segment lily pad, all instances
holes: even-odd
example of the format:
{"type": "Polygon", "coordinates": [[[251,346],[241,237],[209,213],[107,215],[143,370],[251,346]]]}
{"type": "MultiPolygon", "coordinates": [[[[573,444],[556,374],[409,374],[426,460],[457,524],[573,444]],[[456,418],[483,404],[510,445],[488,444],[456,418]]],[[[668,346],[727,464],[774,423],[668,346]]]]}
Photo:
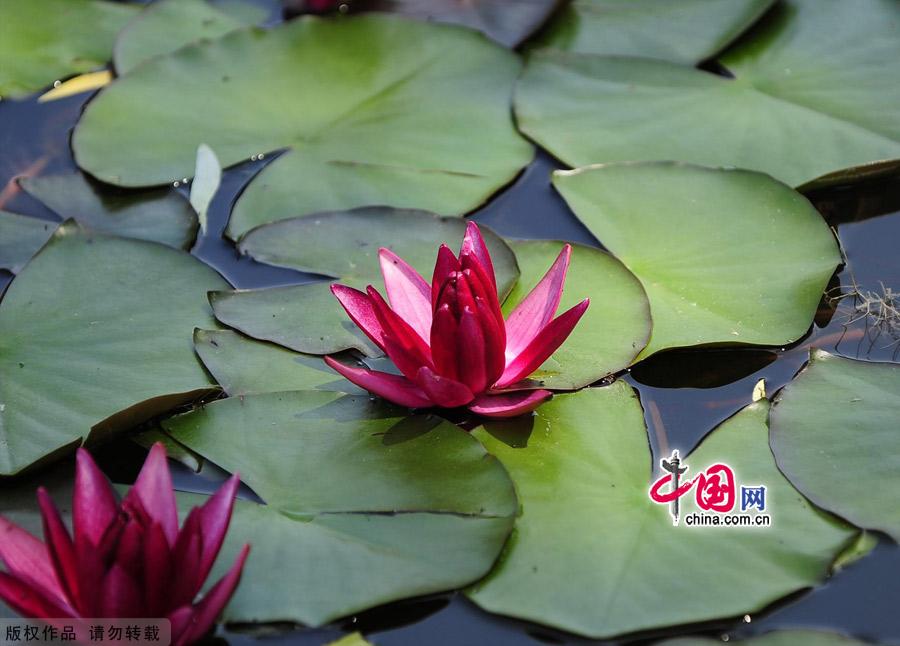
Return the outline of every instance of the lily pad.
{"type": "Polygon", "coordinates": [[[209,371],[229,396],[243,396],[248,394],[294,390],[327,390],[343,392],[360,392],[326,365],[320,357],[291,351],[279,346],[254,340],[232,331],[224,330],[198,330],[194,332],[195,350],[209,371]]]}
{"type": "Polygon", "coordinates": [[[853,0],[823,3],[816,0],[789,0],[778,4],[759,30],[719,58],[735,79],[663,61],[554,52],[535,52],[516,90],[516,119],[523,132],[571,166],[618,161],[677,160],[712,166],[733,166],[762,171],[795,187],[844,168],[880,160],[900,158],[900,84],[885,84],[884,79],[900,77],[900,40],[896,36],[900,5],[892,0],[853,0]]]}
{"type": "Polygon", "coordinates": [[[402,14],[421,20],[426,20],[467,26],[480,31],[492,39],[508,47],[515,47],[540,28],[551,14],[562,4],[562,0],[517,0],[513,2],[506,0],[376,0],[365,4],[365,8],[402,14]]]}
{"type": "Polygon", "coordinates": [[[733,0],[729,2],[713,0],[573,0],[553,20],[535,44],[540,47],[550,47],[578,53],[655,58],[692,65],[708,58],[722,50],[771,7],[775,0],[733,0]]]}
{"type": "MultiPolygon", "coordinates": [[[[731,643],[744,644],[751,646],[863,646],[870,642],[863,642],[837,633],[811,630],[789,629],[791,630],[778,630],[761,635],[744,639],[729,639],[731,643]]],[[[704,637],[683,637],[658,642],[657,646],[721,646],[724,639],[704,637]]]]}
{"type": "Polygon", "coordinates": [[[4,0],[0,5],[0,58],[3,62],[0,72],[0,94],[4,97],[19,97],[40,89],[63,77],[92,70],[103,65],[110,59],[115,35],[139,10],[137,6],[98,0],[4,0]]]}
{"type": "Polygon", "coordinates": [[[900,511],[896,504],[896,492],[900,486],[896,460],[900,447],[896,424],[900,411],[900,365],[871,363],[837,357],[820,350],[812,350],[810,356],[810,363],[794,380],[780,392],[772,412],[770,441],[780,468],[796,487],[817,504],[861,527],[883,531],[900,541],[900,511]]]}
{"type": "MultiPolygon", "coordinates": [[[[263,263],[330,276],[362,290],[370,283],[380,288],[383,284],[378,255],[379,248],[389,248],[418,270],[421,275],[430,281],[440,244],[444,243],[457,251],[465,233],[466,222],[460,218],[439,217],[427,212],[375,207],[283,220],[254,229],[242,239],[238,249],[263,263]]],[[[519,274],[515,255],[503,239],[485,226],[481,231],[492,257],[501,299],[509,293],[519,274]]]]}
{"type": "Polygon", "coordinates": [[[195,326],[215,326],[205,298],[206,291],[226,286],[224,281],[213,271],[190,256],[158,244],[92,234],[66,222],[13,281],[0,305],[0,475],[12,475],[41,460],[70,450],[91,432],[100,438],[116,430],[133,425],[215,389],[192,350],[191,333],[195,326]]]}
{"type": "MultiPolygon", "coordinates": [[[[650,335],[651,322],[649,304],[643,288],[637,278],[617,260],[603,251],[580,245],[572,245],[572,255],[559,312],[563,312],[589,296],[591,304],[575,329],[565,342],[531,377],[537,387],[556,389],[578,389],[628,366],[645,345],[650,335]]],[[[508,315],[540,279],[556,258],[563,243],[552,241],[511,241],[523,275],[503,306],[504,315],[508,315]]]]}
{"type": "Polygon", "coordinates": [[[298,352],[321,355],[334,353],[349,349],[357,349],[369,356],[378,356],[382,353],[348,317],[330,290],[330,283],[320,282],[292,286],[230,291],[216,291],[209,294],[209,301],[215,315],[220,322],[254,338],[275,343],[298,352]]]}
{"type": "Polygon", "coordinates": [[[118,35],[113,52],[114,65],[119,75],[123,75],[144,61],[176,50],[190,43],[203,39],[216,39],[240,28],[262,22],[269,12],[264,8],[247,2],[241,4],[246,8],[238,14],[227,6],[222,8],[204,0],[158,0],[128,23],[118,35]]]}
{"type": "Polygon", "coordinates": [[[88,106],[72,137],[78,165],[103,181],[124,186],[143,186],[168,183],[193,175],[197,146],[203,142],[215,150],[223,166],[238,164],[260,153],[288,149],[253,178],[235,205],[226,234],[233,239],[260,224],[294,216],[374,204],[426,209],[444,215],[461,215],[482,203],[497,189],[511,180],[532,157],[532,148],[514,130],[508,100],[520,66],[515,55],[465,29],[402,19],[382,13],[331,20],[305,17],[270,30],[241,29],[220,39],[186,47],[146,63],[108,86],[88,106]]]}
{"type": "Polygon", "coordinates": [[[169,420],[163,424],[176,439],[231,472],[240,471],[242,478],[269,506],[240,504],[223,552],[222,563],[245,542],[252,542],[254,558],[248,562],[240,589],[225,614],[227,621],[295,621],[316,625],[391,600],[458,587],[474,581],[490,569],[512,525],[517,506],[512,484],[502,466],[469,434],[436,417],[408,417],[406,411],[371,401],[369,397],[310,391],[252,395],[218,401],[192,413],[169,420]]]}
{"type": "Polygon", "coordinates": [[[653,327],[651,339],[639,358],[673,347],[739,343],[746,344],[781,345],[800,338],[809,329],[825,286],[842,259],[834,236],[820,215],[802,195],[765,175],[751,171],[713,169],[663,162],[634,164],[616,164],[555,173],[553,184],[592,233],[638,277],[649,295],[653,327]]]}
{"type": "Polygon", "coordinates": [[[760,610],[778,598],[823,580],[834,557],[855,537],[854,529],[812,507],[780,474],[768,446],[766,420],[769,405],[764,400],[750,405],[711,433],[685,461],[696,473],[719,461],[732,466],[738,482],[766,485],[766,511],[772,515],[772,526],[762,528],[673,526],[667,507],[652,502],[648,495],[651,477],[651,458],[642,412],[636,394],[622,381],[609,386],[560,395],[538,409],[530,435],[519,435],[507,445],[503,427],[486,426],[474,432],[490,452],[498,457],[512,476],[523,509],[503,555],[492,573],[469,592],[472,599],[487,610],[542,623],[591,637],[606,637],[630,632],[741,615],[760,610]],[[675,563],[679,564],[677,577],[659,576],[675,563]]]}
{"type": "Polygon", "coordinates": [[[39,249],[43,246],[53,233],[58,225],[56,222],[20,215],[0,210],[0,269],[5,269],[16,274],[39,249]]]}
{"type": "Polygon", "coordinates": [[[21,178],[19,183],[26,192],[64,218],[72,218],[86,228],[119,236],[158,242],[174,248],[189,249],[193,243],[198,227],[197,218],[188,201],[174,190],[162,189],[143,191],[123,191],[119,189],[104,189],[92,183],[80,173],[64,175],[21,178]]]}

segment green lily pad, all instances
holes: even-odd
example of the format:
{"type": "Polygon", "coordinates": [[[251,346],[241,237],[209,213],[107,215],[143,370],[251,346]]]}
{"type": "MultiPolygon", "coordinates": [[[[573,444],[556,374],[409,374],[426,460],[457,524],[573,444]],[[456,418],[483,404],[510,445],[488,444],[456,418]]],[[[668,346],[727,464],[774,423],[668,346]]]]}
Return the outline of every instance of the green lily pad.
{"type": "MultiPolygon", "coordinates": [[[[650,334],[651,324],[649,304],[643,288],[637,278],[617,260],[608,254],[597,249],[580,245],[572,245],[573,250],[559,314],[586,298],[592,299],[589,308],[565,343],[530,377],[536,386],[557,389],[578,389],[628,366],[646,344],[650,334]]],[[[552,264],[564,243],[554,241],[511,241],[523,275],[502,307],[505,317],[525,297],[552,264]]]]}
{"type": "Polygon", "coordinates": [[[541,47],[550,47],[577,53],[655,58],[693,65],[714,55],[730,43],[772,6],[775,0],[740,0],[725,2],[714,0],[574,0],[559,12],[535,44],[541,47]]]}
{"type": "MultiPolygon", "coordinates": [[[[811,630],[789,629],[791,630],[779,630],[746,639],[729,639],[730,642],[752,646],[863,646],[870,642],[863,642],[837,633],[811,630]]],[[[723,639],[704,637],[683,637],[658,642],[657,646],[705,646],[722,645],[723,639]]]]}
{"type": "MultiPolygon", "coordinates": [[[[467,226],[462,219],[435,216],[429,213],[380,207],[371,207],[284,220],[255,228],[242,239],[238,249],[259,261],[278,266],[323,274],[360,289],[372,283],[383,293],[378,251],[381,247],[391,248],[430,281],[439,245],[445,243],[457,250],[467,226]]],[[[347,316],[331,292],[329,283],[314,283],[297,286],[215,293],[209,296],[218,320],[253,337],[270,341],[298,351],[313,354],[328,354],[347,349],[357,349],[372,357],[382,354],[347,316]]],[[[514,253],[502,239],[486,227],[482,232],[492,256],[501,299],[512,290],[519,271],[514,253]]]]}
{"type": "Polygon", "coordinates": [[[197,411],[163,422],[174,438],[231,472],[240,472],[242,478],[269,506],[240,504],[225,547],[223,564],[245,541],[253,543],[253,558],[248,561],[241,587],[227,610],[226,621],[297,621],[314,626],[390,600],[457,587],[473,582],[490,569],[512,525],[517,505],[511,481],[502,466],[469,434],[435,417],[408,417],[406,411],[371,401],[369,397],[313,391],[252,395],[217,401],[197,411]]]}
{"type": "Polygon", "coordinates": [[[0,269],[5,269],[16,274],[46,242],[57,228],[58,223],[8,212],[0,210],[0,269]]]}
{"type": "Polygon", "coordinates": [[[825,174],[874,161],[900,158],[900,84],[885,84],[885,78],[900,78],[900,40],[896,36],[900,5],[892,0],[856,0],[822,3],[817,0],[790,0],[779,3],[763,28],[728,51],[719,60],[736,78],[729,78],[667,62],[635,58],[609,57],[548,51],[533,54],[516,91],[516,119],[521,131],[573,167],[616,161],[677,160],[712,166],[734,166],[765,172],[795,187],[825,174]]]}
{"type": "Polygon", "coordinates": [[[198,144],[205,143],[215,151],[223,166],[235,165],[261,153],[288,148],[252,180],[236,203],[226,234],[235,240],[254,226],[289,217],[375,204],[424,209],[445,215],[458,215],[473,209],[513,178],[532,156],[532,149],[513,128],[508,101],[520,64],[513,54],[466,29],[410,21],[378,13],[332,20],[305,17],[267,31],[249,28],[150,61],[108,86],[87,108],[72,137],[77,164],[101,180],[126,187],[170,183],[193,175],[198,144]]]}
{"type": "Polygon", "coordinates": [[[31,177],[19,180],[21,187],[30,195],[64,218],[72,218],[86,228],[119,236],[158,242],[171,247],[188,250],[192,245],[198,228],[197,217],[187,200],[171,188],[143,191],[124,191],[117,189],[104,189],[88,180],[79,172],[67,175],[31,177]]]}
{"type": "Polygon", "coordinates": [[[191,333],[195,326],[215,327],[205,297],[206,291],[223,287],[226,283],[212,270],[190,256],[158,244],[92,234],[66,222],[12,282],[0,305],[0,475],[13,475],[38,461],[69,451],[90,433],[99,439],[112,431],[129,427],[215,389],[192,350],[191,333]]]}
{"type": "Polygon", "coordinates": [[[173,51],[201,39],[216,39],[240,28],[264,21],[268,13],[263,7],[247,3],[240,3],[245,8],[238,14],[228,5],[220,7],[203,0],[158,0],[130,21],[117,36],[113,52],[114,66],[119,75],[123,75],[144,61],[173,51]]]}
{"type": "Polygon", "coordinates": [[[334,353],[349,349],[356,349],[369,356],[379,356],[381,352],[350,319],[330,290],[330,283],[320,282],[292,286],[230,291],[216,291],[209,294],[209,301],[215,315],[220,322],[254,338],[275,343],[298,352],[321,355],[334,353]]]}
{"type": "Polygon", "coordinates": [[[0,94],[4,97],[19,97],[40,89],[63,77],[88,71],[103,66],[110,59],[115,35],[139,10],[137,6],[97,0],[3,0],[0,4],[0,60],[4,61],[0,69],[0,94]]]}
{"type": "MultiPolygon", "coordinates": [[[[386,247],[395,252],[430,281],[440,244],[445,243],[456,252],[465,234],[466,222],[460,218],[439,217],[427,212],[374,207],[283,220],[256,228],[246,235],[238,246],[239,250],[264,263],[330,276],[346,284],[362,289],[371,284],[380,288],[383,284],[378,255],[379,248],[386,247]]],[[[519,274],[516,257],[505,241],[485,226],[481,231],[492,257],[501,300],[510,292],[519,274]]]]}
{"type": "Polygon", "coordinates": [[[812,205],[802,195],[765,175],[751,171],[713,169],[663,162],[634,164],[616,164],[555,173],[553,184],[593,234],[639,278],[649,296],[653,327],[650,342],[638,358],[672,347],[738,343],[747,344],[780,345],[800,338],[810,326],[826,284],[842,259],[832,232],[812,205]]]}
{"type": "Polygon", "coordinates": [[[195,350],[209,371],[229,396],[243,396],[248,394],[294,390],[328,390],[342,392],[360,392],[326,365],[320,357],[291,351],[283,347],[254,340],[229,330],[198,330],[194,332],[195,350]]]}
{"type": "Polygon", "coordinates": [[[900,480],[896,466],[900,443],[896,430],[896,421],[900,415],[900,365],[871,363],[837,357],[820,350],[812,350],[808,367],[780,392],[772,412],[770,441],[780,468],[796,487],[817,504],[861,527],[883,531],[900,541],[900,511],[895,503],[900,480]]]}
{"type": "MultiPolygon", "coordinates": [[[[542,623],[591,637],[601,637],[756,612],[782,596],[822,581],[834,557],[856,536],[854,529],[812,507],[780,474],[768,446],[766,420],[769,405],[764,401],[750,405],[711,433],[685,460],[695,474],[720,461],[734,468],[737,483],[765,484],[767,512],[772,516],[772,526],[754,528],[673,526],[667,506],[656,504],[648,498],[652,463],[642,412],[636,394],[622,381],[608,386],[559,395],[538,409],[530,435],[520,428],[509,445],[503,438],[511,436],[502,425],[489,425],[474,432],[492,454],[496,455],[512,476],[523,509],[503,555],[492,573],[469,592],[472,599],[487,610],[542,623]],[[659,575],[670,571],[677,564],[678,577],[659,575]]],[[[682,513],[694,512],[693,501],[682,498],[682,513]]]]}
{"type": "Polygon", "coordinates": [[[467,26],[482,32],[490,38],[508,47],[515,47],[541,27],[554,10],[560,6],[563,0],[517,0],[513,2],[506,0],[375,0],[364,5],[365,9],[393,12],[419,19],[467,26]]]}
{"type": "Polygon", "coordinates": [[[155,427],[137,434],[131,438],[135,443],[144,448],[149,450],[154,444],[159,443],[163,444],[169,458],[182,464],[195,472],[200,472],[204,462],[203,458],[194,452],[189,450],[163,431],[160,427],[155,427]]]}

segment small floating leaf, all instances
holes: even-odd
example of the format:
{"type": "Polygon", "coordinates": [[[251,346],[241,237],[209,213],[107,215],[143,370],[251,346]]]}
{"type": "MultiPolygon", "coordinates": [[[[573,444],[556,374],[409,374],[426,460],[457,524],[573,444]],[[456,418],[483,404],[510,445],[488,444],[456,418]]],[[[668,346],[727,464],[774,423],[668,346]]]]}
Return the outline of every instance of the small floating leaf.
{"type": "Polygon", "coordinates": [[[692,65],[710,57],[723,49],[774,4],[774,0],[677,0],[572,0],[551,22],[536,43],[540,47],[549,47],[577,53],[654,58],[692,65]]]}
{"type": "Polygon", "coordinates": [[[653,327],[651,338],[640,359],[667,348],[715,344],[747,344],[780,345],[797,339],[808,331],[825,287],[841,259],[835,237],[817,211],[802,195],[765,175],[750,171],[713,169],[673,163],[609,164],[556,174],[553,183],[591,232],[639,278],[649,296],[653,327]]]}
{"type": "Polygon", "coordinates": [[[0,269],[5,269],[16,274],[53,234],[59,223],[16,214],[0,210],[0,269]]]}
{"type": "Polygon", "coordinates": [[[254,560],[248,561],[241,586],[225,613],[225,621],[296,621],[316,625],[391,600],[463,586],[481,577],[492,565],[512,525],[517,506],[513,487],[503,467],[467,432],[435,417],[409,417],[406,411],[370,401],[369,397],[310,391],[231,397],[163,423],[175,439],[231,472],[239,471],[244,481],[269,504],[238,503],[220,563],[247,541],[253,544],[254,560]]]}
{"type": "Polygon", "coordinates": [[[201,144],[197,150],[196,164],[194,176],[190,191],[190,202],[198,216],[201,233],[206,232],[207,222],[207,214],[209,206],[219,187],[221,180],[222,170],[214,151],[205,144],[201,144]]]}
{"type": "Polygon", "coordinates": [[[3,0],[0,4],[0,69],[0,97],[19,97],[43,88],[64,77],[93,70],[106,64],[111,57],[114,37],[121,27],[141,10],[139,6],[100,0],[3,0]]]}
{"type": "Polygon", "coordinates": [[[193,175],[197,145],[205,143],[214,149],[223,167],[235,165],[260,154],[287,148],[252,180],[236,202],[226,234],[234,240],[259,224],[300,215],[377,204],[424,209],[445,215],[461,215],[484,202],[495,191],[512,179],[532,157],[532,147],[517,134],[508,109],[513,82],[521,69],[516,56],[469,30],[376,14],[330,20],[305,17],[266,31],[251,28],[238,30],[218,40],[192,45],[145,63],[104,89],[88,106],[72,137],[76,162],[96,178],[125,187],[165,184],[193,175]]]}
{"type": "Polygon", "coordinates": [[[258,23],[266,18],[267,12],[260,6],[238,0],[241,11],[225,11],[226,7],[215,6],[204,0],[156,0],[146,9],[132,19],[117,36],[113,54],[114,65],[119,75],[125,74],[146,60],[169,53],[198,40],[219,38],[237,29],[258,23]]]}
{"type": "Polygon", "coordinates": [[[778,394],[771,418],[771,444],[780,468],[797,488],[817,504],[864,528],[883,531],[900,541],[900,509],[896,504],[896,493],[900,487],[900,476],[896,464],[900,448],[897,421],[900,416],[900,365],[872,363],[841,358],[819,350],[813,350],[807,367],[778,394]]]}
{"type": "Polygon", "coordinates": [[[64,82],[45,93],[38,98],[39,103],[61,99],[78,94],[95,90],[105,86],[112,81],[112,74],[108,69],[96,72],[86,73],[73,78],[64,82]]]}
{"type": "Polygon", "coordinates": [[[504,554],[491,574],[470,591],[471,599],[486,609],[596,638],[756,612],[783,596],[823,580],[835,556],[856,536],[854,529],[812,507],[780,473],[767,444],[767,402],[755,402],[716,429],[685,460],[694,474],[720,461],[732,467],[738,482],[766,485],[766,506],[773,519],[770,527],[751,528],[673,526],[667,507],[649,499],[652,463],[640,404],[630,387],[619,380],[610,386],[559,395],[539,408],[532,423],[511,426],[487,424],[474,433],[510,472],[523,508],[504,554]]]}
{"type": "MultiPolygon", "coordinates": [[[[875,161],[900,158],[900,83],[885,83],[886,78],[900,78],[900,40],[897,36],[900,4],[892,0],[853,0],[826,2],[819,0],[786,0],[777,4],[761,26],[718,59],[734,78],[663,61],[549,51],[533,53],[515,92],[515,111],[521,131],[572,167],[619,161],[676,160],[711,166],[731,166],[762,171],[795,187],[827,174],[875,161]]],[[[732,6],[736,2],[718,2],[719,6],[732,6]]]]}
{"type": "MultiPolygon", "coordinates": [[[[617,260],[603,251],[574,244],[564,292],[558,311],[562,313],[585,298],[591,298],[590,306],[568,339],[531,378],[536,386],[557,389],[577,389],[627,367],[644,346],[649,338],[651,324],[649,306],[645,292],[638,279],[617,260]]],[[[562,247],[562,243],[553,241],[511,241],[522,275],[503,306],[504,316],[508,315],[536,284],[551,265],[562,247]]]]}
{"type": "Polygon", "coordinates": [[[72,223],[64,223],[11,284],[0,305],[0,475],[14,475],[37,461],[69,451],[91,432],[99,437],[138,423],[215,389],[193,351],[190,335],[195,326],[215,326],[206,301],[206,292],[226,285],[215,272],[188,255],[155,243],[109,237],[84,231],[72,223]]]}
{"type": "Polygon", "coordinates": [[[174,248],[187,249],[192,245],[197,231],[197,218],[187,201],[172,189],[158,189],[143,191],[126,191],[113,187],[103,186],[89,180],[80,172],[66,175],[43,176],[22,178],[19,182],[24,191],[64,218],[72,218],[85,228],[119,236],[158,242],[174,248]]]}

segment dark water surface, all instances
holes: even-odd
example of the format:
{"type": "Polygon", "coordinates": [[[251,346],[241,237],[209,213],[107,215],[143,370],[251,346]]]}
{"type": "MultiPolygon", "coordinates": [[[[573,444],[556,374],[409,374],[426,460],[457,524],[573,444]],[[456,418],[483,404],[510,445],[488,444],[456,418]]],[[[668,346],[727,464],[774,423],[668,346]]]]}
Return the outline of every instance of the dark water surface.
{"type": "MultiPolygon", "coordinates": [[[[750,402],[753,385],[764,377],[770,397],[802,368],[812,346],[850,357],[881,361],[898,360],[898,340],[877,332],[865,318],[850,325],[852,299],[844,299],[835,312],[824,303],[807,337],[787,348],[676,351],[660,354],[636,366],[622,377],[639,391],[656,457],[675,448],[687,453],[713,428],[750,402]]],[[[777,628],[812,627],[835,630],[870,640],[900,643],[900,548],[883,536],[876,550],[817,588],[794,596],[746,622],[744,618],[675,630],[666,634],[748,635],[777,628]]],[[[523,622],[488,615],[457,593],[389,604],[323,629],[302,629],[267,635],[228,632],[222,636],[232,644],[258,643],[319,645],[353,630],[363,630],[382,646],[576,644],[596,643],[523,622]]],[[[848,263],[831,282],[836,294],[854,284],[862,291],[880,289],[880,285],[900,289],[900,176],[855,185],[818,190],[809,195],[830,224],[838,230],[848,263]]],[[[75,171],[68,144],[70,132],[86,99],[84,95],[45,104],[28,101],[0,101],[0,208],[52,220],[56,216],[10,183],[16,175],[50,174],[75,171]]],[[[587,244],[599,245],[550,186],[549,173],[560,165],[547,155],[539,152],[533,164],[506,190],[472,215],[475,219],[510,237],[562,239],[587,244]]],[[[232,202],[249,179],[267,162],[251,162],[225,173],[223,185],[210,208],[208,232],[199,239],[192,252],[240,288],[295,284],[317,279],[309,274],[270,267],[240,256],[221,235],[232,202]]],[[[135,447],[120,445],[113,451],[103,451],[105,469],[122,481],[133,478],[144,454],[135,447]]],[[[180,468],[176,474],[179,487],[209,492],[222,476],[212,467],[199,476],[180,468]]],[[[0,293],[13,277],[0,272],[0,293]]],[[[652,642],[653,635],[635,641],[652,642]]]]}

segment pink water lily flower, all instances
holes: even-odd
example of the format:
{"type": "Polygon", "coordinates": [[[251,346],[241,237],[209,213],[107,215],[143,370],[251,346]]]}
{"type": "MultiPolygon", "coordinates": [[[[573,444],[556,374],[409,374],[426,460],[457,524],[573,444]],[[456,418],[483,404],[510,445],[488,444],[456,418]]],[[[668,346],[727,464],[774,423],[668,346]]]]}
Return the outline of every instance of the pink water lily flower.
{"type": "Polygon", "coordinates": [[[544,277],[504,321],[500,307],[492,260],[476,223],[469,222],[458,257],[445,245],[440,246],[430,286],[412,267],[387,248],[379,249],[380,264],[390,306],[372,285],[364,293],[344,285],[332,284],[332,291],[355,324],[391,359],[403,376],[345,365],[327,356],[328,365],[355,384],[394,403],[413,408],[465,406],[474,413],[490,417],[511,417],[531,411],[553,394],[547,390],[534,390],[524,381],[565,341],[589,305],[588,298],[555,318],[563,290],[572,248],[566,244],[544,277]]]}
{"type": "Polygon", "coordinates": [[[46,490],[39,487],[37,494],[44,530],[44,543],[0,515],[0,561],[8,571],[0,571],[0,598],[22,616],[41,619],[138,618],[167,618],[171,622],[173,646],[185,646],[205,637],[236,589],[250,547],[245,546],[226,575],[207,592],[199,602],[194,603],[218,555],[228,527],[239,480],[234,475],[203,506],[192,510],[180,530],[175,497],[163,445],[154,445],[135,484],[120,503],[108,481],[85,449],[78,450],[72,509],[74,539],[46,490]]]}

